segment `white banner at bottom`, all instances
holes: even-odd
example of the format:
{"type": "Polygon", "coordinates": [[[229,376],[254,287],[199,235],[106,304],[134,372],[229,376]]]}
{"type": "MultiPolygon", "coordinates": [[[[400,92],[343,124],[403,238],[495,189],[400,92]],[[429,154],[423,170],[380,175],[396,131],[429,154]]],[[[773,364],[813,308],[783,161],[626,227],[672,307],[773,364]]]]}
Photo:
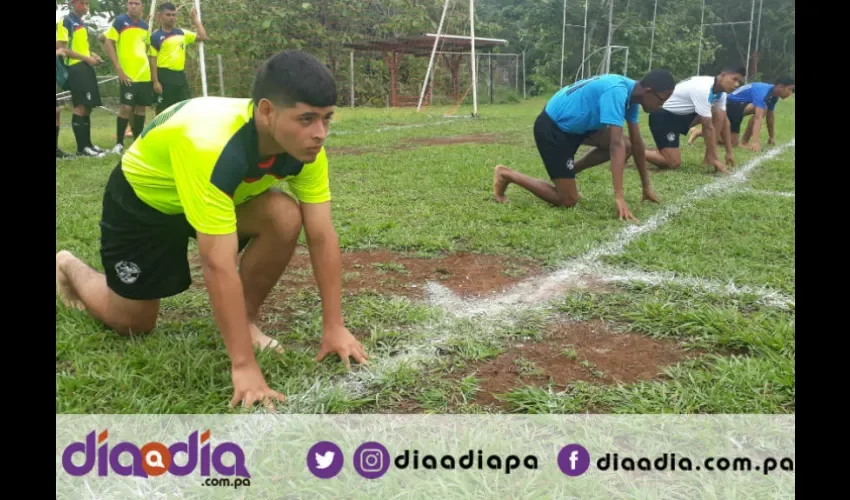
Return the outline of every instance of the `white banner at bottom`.
{"type": "Polygon", "coordinates": [[[261,414],[251,415],[57,415],[56,470],[57,499],[314,499],[435,499],[657,499],[790,499],[795,497],[795,415],[285,415],[261,414]]]}

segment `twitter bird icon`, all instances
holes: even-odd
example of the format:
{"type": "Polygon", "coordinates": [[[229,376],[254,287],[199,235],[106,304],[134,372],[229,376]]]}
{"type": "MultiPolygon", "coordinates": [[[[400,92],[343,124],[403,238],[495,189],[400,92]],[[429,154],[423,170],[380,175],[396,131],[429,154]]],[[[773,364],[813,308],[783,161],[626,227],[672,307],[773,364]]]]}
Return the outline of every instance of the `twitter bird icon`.
{"type": "Polygon", "coordinates": [[[328,451],[323,454],[315,453],[316,467],[319,469],[326,469],[332,465],[336,453],[332,451],[328,451]]]}
{"type": "Polygon", "coordinates": [[[322,441],[313,445],[307,453],[307,466],[311,473],[315,476],[322,479],[328,479],[336,476],[342,470],[344,459],[342,451],[336,444],[326,441],[322,441]]]}

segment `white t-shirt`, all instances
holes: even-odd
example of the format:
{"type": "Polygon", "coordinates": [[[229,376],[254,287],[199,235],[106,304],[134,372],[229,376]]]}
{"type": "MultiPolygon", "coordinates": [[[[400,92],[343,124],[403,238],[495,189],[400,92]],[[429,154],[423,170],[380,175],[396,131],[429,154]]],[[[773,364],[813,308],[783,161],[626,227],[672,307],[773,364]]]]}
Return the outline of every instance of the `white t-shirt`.
{"type": "Polygon", "coordinates": [[[703,117],[711,117],[712,105],[720,110],[726,111],[726,92],[713,93],[713,88],[715,81],[715,77],[709,76],[695,76],[682,81],[677,84],[671,97],[665,102],[663,109],[679,115],[686,115],[695,113],[703,117]]]}

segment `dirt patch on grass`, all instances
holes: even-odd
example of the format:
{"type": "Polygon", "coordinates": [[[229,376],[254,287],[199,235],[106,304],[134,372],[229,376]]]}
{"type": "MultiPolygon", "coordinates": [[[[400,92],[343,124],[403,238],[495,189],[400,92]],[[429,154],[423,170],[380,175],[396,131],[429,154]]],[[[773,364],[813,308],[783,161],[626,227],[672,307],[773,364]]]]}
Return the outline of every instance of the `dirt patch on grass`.
{"type": "MultiPolygon", "coordinates": [[[[427,281],[437,281],[462,297],[478,297],[499,293],[511,285],[529,277],[541,274],[543,270],[531,260],[470,253],[456,253],[434,258],[426,258],[389,251],[368,251],[364,252],[342,252],[343,293],[354,293],[369,291],[390,295],[400,295],[416,299],[424,299],[424,286],[427,281]]],[[[318,290],[307,249],[299,248],[278,284],[278,293],[287,293],[306,288],[318,290]]],[[[198,257],[194,252],[190,257],[195,286],[204,286],[198,257]]]]}
{"type": "Polygon", "coordinates": [[[502,134],[486,134],[482,133],[480,134],[462,135],[408,139],[404,141],[406,143],[424,145],[428,146],[435,145],[446,145],[470,143],[475,143],[490,144],[500,142],[503,136],[502,134]]]}
{"type": "Polygon", "coordinates": [[[475,375],[480,381],[481,389],[475,400],[482,405],[504,407],[506,403],[497,399],[496,395],[506,393],[523,386],[546,386],[550,383],[561,389],[578,380],[601,384],[627,383],[657,378],[664,367],[700,355],[698,351],[685,351],[674,341],[659,341],[640,334],[611,332],[602,321],[576,322],[553,325],[539,342],[517,345],[493,359],[476,365],[461,376],[475,375]]]}
{"type": "Polygon", "coordinates": [[[332,156],[339,155],[350,155],[359,156],[367,153],[368,151],[361,149],[350,147],[328,147],[327,150],[328,155],[332,156]]]}

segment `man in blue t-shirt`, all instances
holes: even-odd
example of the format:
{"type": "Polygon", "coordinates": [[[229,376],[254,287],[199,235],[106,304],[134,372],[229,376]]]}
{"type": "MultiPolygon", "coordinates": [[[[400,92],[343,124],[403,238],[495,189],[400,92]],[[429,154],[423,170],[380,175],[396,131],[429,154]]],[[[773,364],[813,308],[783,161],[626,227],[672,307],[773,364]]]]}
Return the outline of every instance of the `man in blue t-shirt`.
{"type": "Polygon", "coordinates": [[[618,75],[606,74],[579,81],[558,91],[548,102],[534,123],[534,137],[539,154],[554,185],[510,169],[502,165],[496,165],[494,173],[494,195],[497,202],[506,203],[505,190],[513,182],[540,198],[556,206],[573,207],[581,197],[576,186],[575,176],[578,172],[610,160],[614,187],[617,215],[621,220],[635,220],[623,197],[623,175],[626,159],[633,153],[643,186],[643,200],[659,202],[650,185],[645,162],[645,150],[638,123],[639,105],[648,113],[660,109],[673,92],[675,81],[670,71],[657,69],[648,73],[640,82],[618,75]],[[590,150],[576,162],[574,157],[581,144],[592,146],[590,150]],[[628,141],[623,132],[623,121],[628,122],[628,141]]]}
{"type": "MultiPolygon", "coordinates": [[[[761,151],[760,136],[762,119],[766,118],[769,137],[768,144],[772,146],[775,142],[775,108],[779,99],[785,99],[795,92],[795,80],[789,76],[777,78],[774,84],[756,82],[742,86],[727,97],[727,114],[730,125],[733,146],[738,146],[738,138],[742,122],[745,116],[754,115],[756,119],[750,120],[744,135],[741,145],[755,152],[761,151]],[[752,144],[748,144],[751,137],[756,137],[752,144]]],[[[700,128],[694,127],[690,132],[689,144],[702,135],[700,128]]]]}

